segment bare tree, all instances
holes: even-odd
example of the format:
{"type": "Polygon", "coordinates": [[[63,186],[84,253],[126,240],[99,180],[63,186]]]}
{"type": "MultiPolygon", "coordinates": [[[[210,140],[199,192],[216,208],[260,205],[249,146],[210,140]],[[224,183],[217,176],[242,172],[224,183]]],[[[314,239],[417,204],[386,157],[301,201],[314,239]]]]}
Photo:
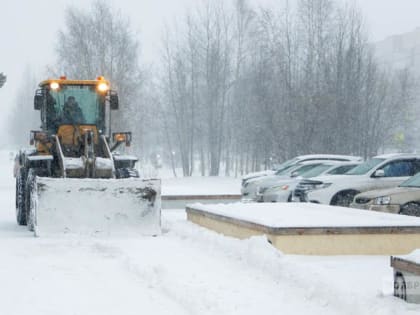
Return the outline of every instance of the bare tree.
{"type": "Polygon", "coordinates": [[[5,73],[0,73],[0,88],[5,84],[7,77],[3,74],[5,73]]]}
{"type": "Polygon", "coordinates": [[[100,75],[109,79],[114,89],[118,90],[122,107],[113,123],[117,129],[131,128],[135,136],[135,140],[140,144],[147,130],[142,127],[145,123],[143,118],[147,112],[147,107],[144,101],[145,97],[144,85],[142,83],[143,74],[139,65],[139,43],[131,29],[129,20],[113,9],[106,1],[101,0],[94,2],[89,10],[83,10],[76,7],[68,7],[66,11],[65,29],[59,32],[57,47],[58,59],[55,73],[64,74],[70,78],[79,79],[93,79],[100,75]]]}
{"type": "Polygon", "coordinates": [[[322,153],[354,154],[366,157],[373,155],[409,124],[407,117],[414,100],[414,84],[409,72],[387,71],[376,62],[369,42],[361,13],[354,5],[340,4],[331,0],[300,0],[297,6],[289,6],[288,0],[280,11],[266,8],[253,10],[245,0],[237,0],[229,2],[204,1],[197,11],[187,14],[185,18],[165,40],[162,110],[166,118],[165,130],[180,154],[185,175],[191,175],[196,161],[200,162],[201,174],[219,175],[222,167],[226,176],[234,169],[236,175],[253,170],[270,167],[277,162],[299,154],[322,153]]]}
{"type": "Polygon", "coordinates": [[[39,130],[40,126],[40,113],[34,110],[33,103],[35,89],[37,85],[35,74],[29,66],[26,66],[24,71],[22,74],[20,82],[14,103],[14,106],[10,114],[8,129],[9,129],[15,144],[24,145],[28,145],[29,141],[29,134],[30,130],[39,130]]]}

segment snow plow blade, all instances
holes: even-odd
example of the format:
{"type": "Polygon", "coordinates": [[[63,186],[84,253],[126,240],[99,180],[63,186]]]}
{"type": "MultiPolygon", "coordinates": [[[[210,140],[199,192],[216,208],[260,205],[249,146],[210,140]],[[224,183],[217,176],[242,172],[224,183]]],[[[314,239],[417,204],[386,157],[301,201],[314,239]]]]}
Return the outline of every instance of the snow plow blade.
{"type": "Polygon", "coordinates": [[[106,236],[114,235],[121,236],[128,236],[157,235],[161,233],[161,197],[160,180],[154,179],[148,180],[136,178],[122,179],[70,179],[37,177],[31,189],[30,208],[30,214],[28,224],[28,228],[34,232],[35,236],[41,236],[67,233],[74,234],[106,236]]]}

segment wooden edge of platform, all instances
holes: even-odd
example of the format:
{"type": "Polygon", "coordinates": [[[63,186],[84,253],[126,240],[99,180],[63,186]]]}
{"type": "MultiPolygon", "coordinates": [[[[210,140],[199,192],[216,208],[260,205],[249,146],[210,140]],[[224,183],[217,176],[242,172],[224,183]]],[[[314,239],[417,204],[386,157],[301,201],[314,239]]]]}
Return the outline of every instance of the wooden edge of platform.
{"type": "Polygon", "coordinates": [[[416,275],[420,276],[420,264],[402,258],[391,256],[391,267],[392,267],[399,270],[409,272],[416,275]]]}
{"type": "Polygon", "coordinates": [[[268,233],[274,235],[327,235],[360,234],[420,234],[420,226],[383,226],[361,227],[356,226],[342,227],[272,227],[257,223],[241,219],[233,218],[228,216],[217,214],[211,212],[190,207],[186,207],[187,214],[190,213],[233,224],[258,231],[262,233],[268,233]]]}
{"type": "Polygon", "coordinates": [[[241,200],[241,195],[233,195],[227,194],[225,195],[162,195],[162,200],[165,201],[188,200],[237,200],[241,200]]]}

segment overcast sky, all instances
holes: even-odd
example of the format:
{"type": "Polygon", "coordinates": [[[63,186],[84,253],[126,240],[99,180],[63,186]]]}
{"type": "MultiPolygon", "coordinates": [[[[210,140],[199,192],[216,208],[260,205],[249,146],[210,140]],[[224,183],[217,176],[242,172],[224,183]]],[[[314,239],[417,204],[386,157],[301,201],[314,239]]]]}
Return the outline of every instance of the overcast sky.
{"type": "MultiPolygon", "coordinates": [[[[90,1],[84,0],[0,0],[0,36],[1,40],[0,61],[0,71],[8,75],[8,82],[0,91],[0,103],[3,108],[11,106],[17,93],[18,83],[26,65],[30,65],[33,70],[42,72],[46,65],[54,63],[54,46],[58,29],[63,28],[65,7],[70,4],[82,7],[90,7],[90,1]]],[[[165,21],[171,20],[183,13],[185,9],[194,5],[200,0],[115,0],[111,2],[114,8],[121,9],[122,13],[130,17],[132,28],[138,32],[142,47],[143,59],[150,61],[157,52],[160,41],[162,28],[165,21]]],[[[377,41],[391,35],[398,34],[411,31],[420,26],[420,0],[354,0],[359,4],[365,16],[371,35],[372,40],[377,41]]],[[[253,3],[271,3],[275,4],[281,0],[252,0],[253,3]]],[[[0,119],[5,119],[4,113],[0,119]]]]}

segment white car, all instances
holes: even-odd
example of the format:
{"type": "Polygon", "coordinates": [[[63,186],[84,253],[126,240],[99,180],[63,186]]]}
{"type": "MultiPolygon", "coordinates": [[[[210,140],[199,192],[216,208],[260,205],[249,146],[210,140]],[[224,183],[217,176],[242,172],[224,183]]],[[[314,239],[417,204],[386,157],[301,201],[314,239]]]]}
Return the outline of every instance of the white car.
{"type": "Polygon", "coordinates": [[[319,176],[328,175],[341,175],[349,171],[361,163],[359,162],[344,162],[331,161],[327,162],[324,162],[310,170],[301,174],[301,176],[295,178],[280,180],[276,183],[269,187],[260,187],[258,194],[260,196],[256,201],[269,202],[287,202],[291,201],[293,191],[301,180],[309,178],[315,178],[319,176]]]}
{"type": "Polygon", "coordinates": [[[404,181],[415,174],[420,171],[420,154],[390,154],[377,156],[356,167],[343,175],[331,176],[323,176],[312,180],[310,179],[302,180],[294,191],[292,201],[306,201],[325,204],[344,206],[349,206],[356,194],[370,190],[393,187],[397,186],[404,181]]]}
{"type": "Polygon", "coordinates": [[[328,160],[337,161],[360,161],[364,160],[361,157],[345,155],[323,154],[312,154],[310,155],[304,155],[298,156],[283,163],[276,167],[276,169],[250,173],[242,177],[242,187],[245,186],[248,181],[254,179],[266,176],[271,176],[278,172],[282,171],[295,165],[303,162],[314,161],[330,161],[328,160]]]}
{"type": "Polygon", "coordinates": [[[292,165],[282,170],[278,171],[273,175],[256,178],[249,180],[242,186],[241,191],[242,197],[242,201],[247,202],[247,201],[251,202],[258,201],[259,196],[258,193],[261,187],[268,187],[280,180],[289,180],[299,176],[303,173],[321,164],[323,161],[311,161],[309,162],[304,162],[294,165],[292,165]]]}

